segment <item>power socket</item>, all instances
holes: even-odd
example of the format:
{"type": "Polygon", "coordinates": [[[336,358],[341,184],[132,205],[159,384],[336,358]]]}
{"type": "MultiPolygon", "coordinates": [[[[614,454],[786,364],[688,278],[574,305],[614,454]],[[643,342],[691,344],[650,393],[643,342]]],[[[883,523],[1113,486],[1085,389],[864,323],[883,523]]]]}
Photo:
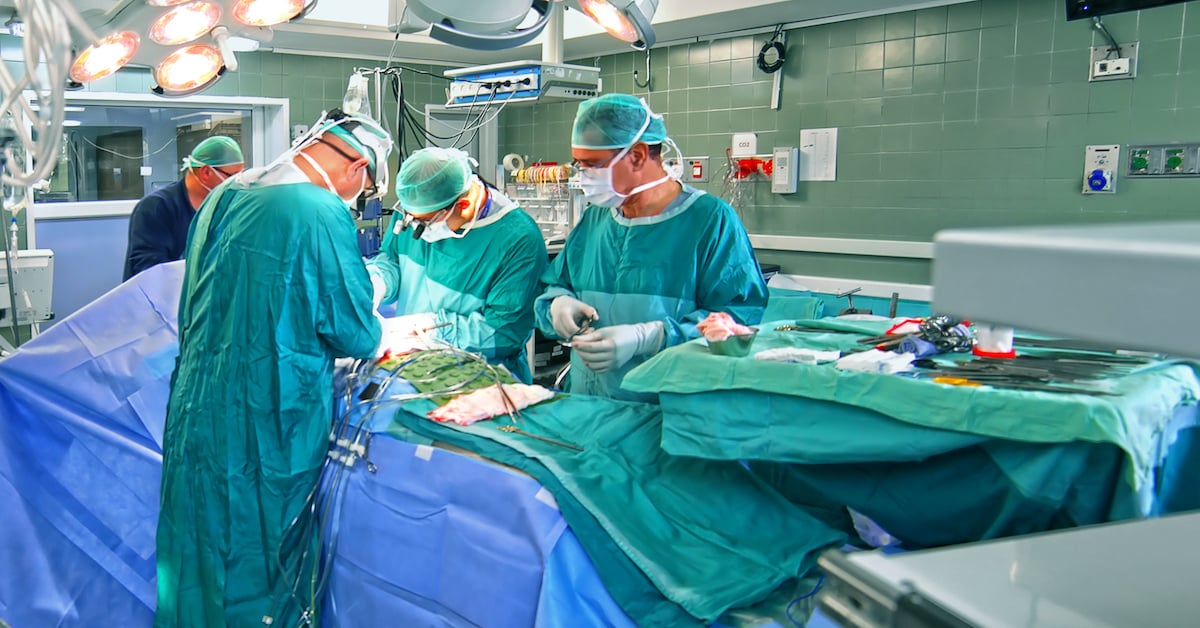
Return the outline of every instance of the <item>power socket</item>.
{"type": "Polygon", "coordinates": [[[1138,41],[1119,45],[1115,48],[1110,45],[1094,46],[1090,48],[1090,58],[1088,74],[1088,80],[1092,82],[1131,79],[1136,77],[1139,46],[1138,41]]]}
{"type": "Polygon", "coordinates": [[[1098,77],[1124,75],[1130,74],[1130,60],[1127,58],[1117,58],[1113,59],[1097,61],[1093,69],[1093,77],[1098,77]]]}

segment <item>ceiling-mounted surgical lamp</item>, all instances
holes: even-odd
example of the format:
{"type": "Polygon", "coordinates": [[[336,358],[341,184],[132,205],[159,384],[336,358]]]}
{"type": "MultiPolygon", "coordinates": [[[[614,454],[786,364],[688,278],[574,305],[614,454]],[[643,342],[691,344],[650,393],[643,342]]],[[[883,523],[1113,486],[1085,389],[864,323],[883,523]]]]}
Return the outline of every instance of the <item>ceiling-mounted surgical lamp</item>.
{"type": "Polygon", "coordinates": [[[107,36],[78,52],[70,71],[70,79],[77,83],[91,82],[110,75],[128,64],[152,67],[156,84],[151,91],[164,96],[182,96],[200,91],[215,83],[224,72],[237,70],[234,48],[238,39],[268,42],[272,35],[271,26],[302,17],[314,6],[317,0],[126,0],[113,4],[106,0],[77,0],[81,5],[81,14],[92,29],[107,36]]]}
{"type": "Polygon", "coordinates": [[[615,38],[630,43],[632,47],[638,50],[644,50],[654,45],[656,38],[651,23],[658,6],[658,0],[569,0],[570,5],[579,10],[603,28],[615,38]]]}
{"type": "Polygon", "coordinates": [[[392,0],[389,5],[389,30],[399,33],[415,33],[428,29],[431,38],[456,46],[470,49],[494,51],[521,46],[535,39],[544,29],[549,21],[551,0],[492,0],[488,2],[477,0],[392,0]],[[520,26],[530,18],[531,12],[537,13],[536,20],[527,27],[520,26]]]}

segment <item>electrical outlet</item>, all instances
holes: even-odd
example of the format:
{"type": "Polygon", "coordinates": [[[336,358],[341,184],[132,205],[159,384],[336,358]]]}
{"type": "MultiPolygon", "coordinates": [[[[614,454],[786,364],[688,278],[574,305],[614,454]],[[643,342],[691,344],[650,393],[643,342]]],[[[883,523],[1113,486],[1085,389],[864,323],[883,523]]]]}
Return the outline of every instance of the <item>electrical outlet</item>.
{"type": "Polygon", "coordinates": [[[1090,145],[1086,146],[1082,193],[1087,194],[1111,194],[1116,192],[1116,178],[1119,161],[1120,145],[1090,145]]]}
{"type": "Polygon", "coordinates": [[[1121,44],[1115,49],[1110,45],[1095,46],[1090,49],[1089,76],[1089,81],[1103,81],[1129,79],[1136,77],[1137,62],[1139,45],[1136,41],[1131,43],[1121,44]]]}
{"type": "Polygon", "coordinates": [[[1129,74],[1130,70],[1129,58],[1118,58],[1113,59],[1097,61],[1093,70],[1093,77],[1101,77],[1123,75],[1129,74]]]}

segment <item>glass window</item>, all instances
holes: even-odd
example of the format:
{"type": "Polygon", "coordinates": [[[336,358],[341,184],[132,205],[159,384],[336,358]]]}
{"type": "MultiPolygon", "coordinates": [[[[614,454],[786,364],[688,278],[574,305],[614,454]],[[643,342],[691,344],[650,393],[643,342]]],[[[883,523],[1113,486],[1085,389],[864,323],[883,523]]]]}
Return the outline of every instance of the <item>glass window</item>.
{"type": "Polygon", "coordinates": [[[136,200],[179,179],[182,160],[200,142],[211,135],[225,135],[237,140],[248,160],[251,153],[251,111],[208,106],[194,107],[83,104],[67,106],[63,145],[59,158],[59,166],[53,171],[48,189],[35,191],[35,202],[65,202],[119,200],[136,200]]]}

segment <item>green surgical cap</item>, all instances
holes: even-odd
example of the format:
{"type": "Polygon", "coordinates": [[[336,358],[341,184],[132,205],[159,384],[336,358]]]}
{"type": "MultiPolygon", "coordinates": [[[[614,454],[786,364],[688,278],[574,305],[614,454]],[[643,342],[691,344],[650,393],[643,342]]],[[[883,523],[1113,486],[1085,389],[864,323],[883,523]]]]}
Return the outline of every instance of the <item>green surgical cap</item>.
{"type": "Polygon", "coordinates": [[[327,132],[331,133],[341,139],[357,152],[368,159],[371,172],[377,173],[377,164],[380,158],[386,159],[387,155],[390,151],[392,142],[382,131],[367,126],[355,117],[348,117],[344,120],[359,122],[349,130],[343,124],[330,127],[327,132]]]}
{"type": "Polygon", "coordinates": [[[243,154],[237,142],[228,136],[213,136],[205,139],[196,146],[185,160],[185,166],[190,167],[210,166],[219,167],[245,163],[243,154]]]}
{"type": "Polygon", "coordinates": [[[448,206],[469,190],[473,174],[471,160],[468,154],[460,150],[451,148],[430,147],[416,151],[403,162],[396,178],[396,194],[402,208],[410,214],[424,214],[440,210],[448,206]]]}
{"type": "Polygon", "coordinates": [[[661,144],[667,136],[662,117],[654,114],[642,99],[626,94],[606,94],[599,97],[587,100],[579,105],[574,122],[571,147],[585,149],[620,149],[640,141],[649,144],[661,144]],[[650,121],[644,132],[639,134],[648,117],[650,121]]]}

